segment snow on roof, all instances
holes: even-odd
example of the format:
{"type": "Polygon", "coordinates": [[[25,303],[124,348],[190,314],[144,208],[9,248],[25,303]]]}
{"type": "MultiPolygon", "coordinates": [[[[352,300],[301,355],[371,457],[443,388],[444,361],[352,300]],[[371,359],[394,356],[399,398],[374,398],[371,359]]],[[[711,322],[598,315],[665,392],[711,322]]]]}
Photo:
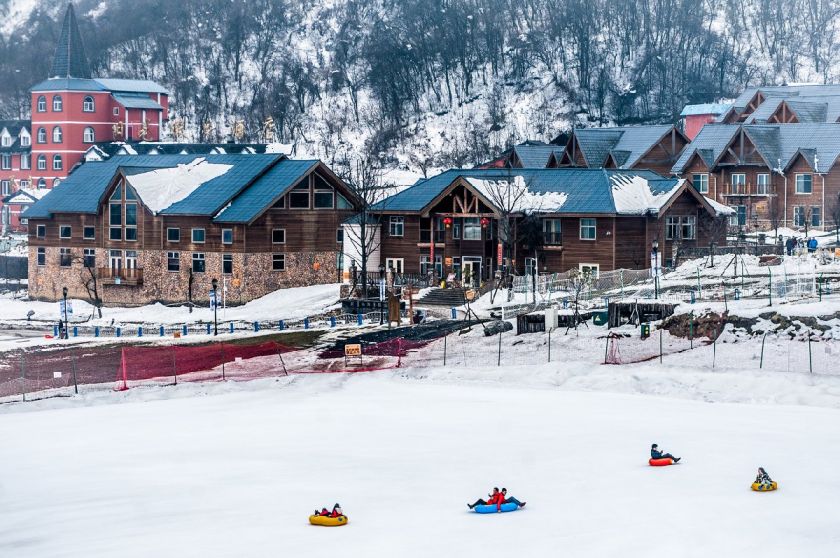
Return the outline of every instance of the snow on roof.
{"type": "Polygon", "coordinates": [[[709,197],[704,196],[707,202],[714,208],[718,216],[729,215],[733,215],[737,212],[734,209],[718,202],[709,197]]]}
{"type": "Polygon", "coordinates": [[[128,181],[145,205],[154,213],[158,213],[184,199],[201,186],[209,181],[225,174],[231,169],[233,165],[208,163],[204,158],[198,158],[188,164],[179,164],[175,167],[163,168],[127,176],[128,181]]]}
{"type": "Polygon", "coordinates": [[[617,213],[631,215],[642,215],[650,213],[657,213],[671,198],[676,190],[684,183],[679,179],[671,189],[654,193],[648,180],[640,176],[614,175],[610,178],[613,199],[617,213]]]}
{"type": "Polygon", "coordinates": [[[543,212],[558,212],[568,199],[568,194],[564,192],[535,192],[530,190],[523,176],[518,175],[514,177],[512,185],[508,179],[496,180],[489,180],[470,177],[464,178],[474,187],[489,201],[495,205],[500,196],[506,196],[506,191],[510,189],[510,197],[514,198],[523,192],[518,201],[510,207],[497,209],[512,209],[517,212],[529,213],[538,211],[543,212]]]}
{"type": "Polygon", "coordinates": [[[287,144],[275,142],[266,144],[265,153],[274,154],[283,154],[289,156],[293,153],[293,144],[287,144]]]}

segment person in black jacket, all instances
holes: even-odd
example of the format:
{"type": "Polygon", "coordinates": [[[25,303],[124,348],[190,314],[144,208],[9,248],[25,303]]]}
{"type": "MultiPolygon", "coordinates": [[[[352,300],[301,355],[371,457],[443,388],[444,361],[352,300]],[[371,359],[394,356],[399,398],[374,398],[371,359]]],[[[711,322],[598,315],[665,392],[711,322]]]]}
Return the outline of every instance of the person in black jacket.
{"type": "Polygon", "coordinates": [[[773,481],[769,476],[767,472],[762,468],[764,467],[759,467],[757,476],[754,484],[760,484],[771,485],[773,481]]]}
{"type": "Polygon", "coordinates": [[[676,463],[680,461],[681,458],[675,457],[669,453],[664,453],[658,449],[658,444],[654,443],[651,447],[651,458],[654,459],[670,458],[676,463]]]}

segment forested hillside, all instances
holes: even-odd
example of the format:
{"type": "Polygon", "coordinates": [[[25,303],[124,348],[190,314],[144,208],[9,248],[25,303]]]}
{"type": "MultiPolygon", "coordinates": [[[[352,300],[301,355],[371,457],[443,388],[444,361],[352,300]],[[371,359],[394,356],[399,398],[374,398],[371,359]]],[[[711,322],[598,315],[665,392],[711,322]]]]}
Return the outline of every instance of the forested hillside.
{"type": "MultiPolygon", "coordinates": [[[[244,121],[244,141],[261,141],[264,120],[274,118],[277,141],[294,144],[298,153],[317,155],[339,165],[352,153],[372,153],[389,166],[399,165],[422,171],[438,166],[472,165],[511,143],[528,138],[546,140],[573,126],[673,122],[685,103],[705,102],[734,96],[747,84],[838,81],[840,0],[106,0],[79,0],[75,5],[95,76],[153,78],[173,92],[172,116],[183,119],[189,139],[223,141],[230,137],[234,121],[244,121]]],[[[0,33],[0,117],[28,116],[28,87],[46,77],[65,4],[56,0],[3,0],[0,33]]]]}

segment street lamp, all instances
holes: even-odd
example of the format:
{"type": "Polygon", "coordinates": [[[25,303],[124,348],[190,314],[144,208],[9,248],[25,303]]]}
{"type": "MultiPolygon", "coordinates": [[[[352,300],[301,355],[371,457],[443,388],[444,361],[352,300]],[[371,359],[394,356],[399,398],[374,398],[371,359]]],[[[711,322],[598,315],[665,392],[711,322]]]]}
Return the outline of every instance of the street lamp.
{"type": "Polygon", "coordinates": [[[214,335],[218,335],[217,312],[218,301],[217,294],[217,290],[218,282],[216,278],[212,278],[211,282],[213,297],[214,324],[214,335]]]}
{"type": "Polygon", "coordinates": [[[385,268],[384,264],[380,262],[379,267],[379,274],[380,282],[379,286],[380,310],[380,325],[382,325],[384,321],[384,292],[385,268]]]}
{"type": "Polygon", "coordinates": [[[658,255],[659,243],[657,239],[653,239],[652,244],[653,260],[652,264],[654,275],[655,299],[658,299],[658,286],[659,274],[658,255]]]}
{"type": "Polygon", "coordinates": [[[67,339],[66,331],[68,331],[67,316],[67,300],[68,290],[66,286],[62,289],[64,305],[63,307],[64,319],[64,332],[59,332],[61,338],[67,339]]]}

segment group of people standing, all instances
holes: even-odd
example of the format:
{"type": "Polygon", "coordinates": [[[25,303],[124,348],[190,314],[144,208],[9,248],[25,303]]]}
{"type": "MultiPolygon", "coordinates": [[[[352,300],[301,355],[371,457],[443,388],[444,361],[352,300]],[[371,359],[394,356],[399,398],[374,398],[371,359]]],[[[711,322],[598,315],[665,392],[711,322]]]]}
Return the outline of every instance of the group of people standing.
{"type": "Polygon", "coordinates": [[[795,254],[803,253],[806,248],[809,253],[817,252],[818,244],[816,238],[811,237],[806,240],[801,238],[788,237],[784,244],[786,253],[789,257],[795,254]]]}

